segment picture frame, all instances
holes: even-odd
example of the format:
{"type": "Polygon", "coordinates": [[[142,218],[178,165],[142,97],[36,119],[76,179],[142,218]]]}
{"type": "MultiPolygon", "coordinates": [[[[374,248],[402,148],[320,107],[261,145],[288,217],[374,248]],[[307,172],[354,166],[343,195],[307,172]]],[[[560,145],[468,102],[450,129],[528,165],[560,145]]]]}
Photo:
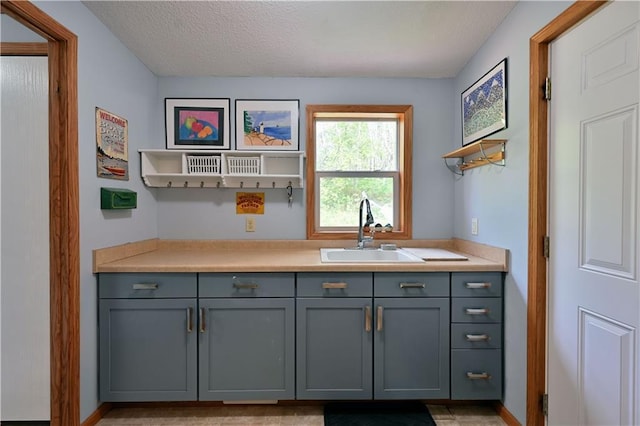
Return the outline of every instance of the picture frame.
{"type": "Polygon", "coordinates": [[[216,150],[230,150],[230,138],[229,134],[230,126],[230,98],[165,98],[166,148],[172,149],[195,150],[199,149],[216,150]]]}
{"type": "Polygon", "coordinates": [[[299,99],[267,100],[236,99],[235,104],[235,112],[236,150],[299,150],[299,99]]]}
{"type": "Polygon", "coordinates": [[[507,58],[506,57],[465,90],[461,95],[462,146],[467,145],[508,127],[507,106],[507,58]]]}

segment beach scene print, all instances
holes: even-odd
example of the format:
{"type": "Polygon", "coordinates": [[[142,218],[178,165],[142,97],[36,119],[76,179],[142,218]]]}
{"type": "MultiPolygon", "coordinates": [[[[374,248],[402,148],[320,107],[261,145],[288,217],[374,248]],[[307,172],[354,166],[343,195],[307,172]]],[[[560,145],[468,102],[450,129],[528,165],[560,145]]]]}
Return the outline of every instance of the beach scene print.
{"type": "Polygon", "coordinates": [[[291,146],[292,132],[291,123],[292,119],[291,115],[291,111],[276,111],[244,110],[244,145],[256,147],[287,146],[291,146]]]}

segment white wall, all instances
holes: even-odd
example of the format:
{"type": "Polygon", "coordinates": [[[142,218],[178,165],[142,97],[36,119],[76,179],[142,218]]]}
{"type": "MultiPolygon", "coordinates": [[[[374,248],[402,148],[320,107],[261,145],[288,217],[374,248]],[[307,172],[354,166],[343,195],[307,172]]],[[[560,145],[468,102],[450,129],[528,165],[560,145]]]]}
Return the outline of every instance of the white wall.
{"type": "Polygon", "coordinates": [[[155,112],[157,104],[157,79],[80,1],[37,1],[37,6],[78,36],[78,100],[80,203],[80,314],[81,350],[80,357],[81,379],[80,387],[81,419],[88,417],[98,406],[98,377],[97,296],[96,277],[91,273],[93,249],[156,237],[157,223],[155,202],[143,185],[140,178],[138,149],[146,145],[159,122],[155,112]],[[125,181],[97,178],[96,160],[95,111],[96,105],[129,120],[129,165],[130,181],[125,181]],[[124,187],[138,192],[138,209],[128,211],[100,211],[100,189],[102,187],[124,187]]]}
{"type": "Polygon", "coordinates": [[[529,38],[571,4],[571,2],[519,2],[494,33],[456,78],[454,86],[455,105],[452,111],[455,118],[453,148],[461,147],[460,93],[505,57],[508,57],[508,129],[489,137],[509,139],[506,145],[506,167],[488,166],[466,171],[464,177],[456,178],[454,211],[455,217],[454,233],[456,237],[510,249],[510,271],[506,278],[504,323],[505,381],[504,406],[524,424],[526,419],[527,293],[529,133],[529,38]],[[479,232],[477,236],[471,235],[471,218],[478,218],[479,232]]]}
{"type": "Polygon", "coordinates": [[[2,244],[1,261],[4,266],[0,279],[2,283],[1,314],[3,328],[1,337],[3,372],[1,376],[2,402],[2,421],[50,420],[49,305],[49,241],[48,92],[47,57],[0,57],[2,90],[2,161],[0,169],[3,181],[1,200],[6,209],[2,214],[2,244]]]}
{"type": "MultiPolygon", "coordinates": [[[[304,150],[306,143],[306,119],[305,108],[307,104],[410,104],[414,106],[413,151],[413,238],[450,238],[453,232],[453,219],[451,213],[453,202],[453,184],[450,173],[443,163],[441,155],[450,149],[453,120],[450,112],[453,107],[451,79],[287,78],[160,78],[159,95],[161,102],[156,111],[158,122],[155,140],[147,140],[147,148],[165,148],[163,98],[168,97],[212,97],[231,98],[231,147],[235,146],[234,99],[300,99],[300,149],[304,150]]],[[[235,194],[239,191],[251,191],[251,189],[190,189],[173,188],[154,190],[158,205],[158,234],[160,238],[175,239],[306,239],[306,218],[305,193],[303,189],[295,189],[293,208],[287,208],[287,197],[284,189],[265,189],[265,215],[256,217],[256,232],[245,233],[244,216],[235,214],[235,194]]],[[[354,206],[354,218],[358,207],[354,206]]]]}

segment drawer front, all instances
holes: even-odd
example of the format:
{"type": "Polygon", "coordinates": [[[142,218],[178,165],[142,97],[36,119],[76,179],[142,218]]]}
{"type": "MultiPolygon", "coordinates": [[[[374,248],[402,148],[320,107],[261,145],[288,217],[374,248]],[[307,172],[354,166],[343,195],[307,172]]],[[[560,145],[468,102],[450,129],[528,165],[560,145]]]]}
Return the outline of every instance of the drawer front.
{"type": "Polygon", "coordinates": [[[199,276],[199,296],[213,298],[243,298],[266,297],[294,297],[295,291],[295,277],[294,273],[201,273],[199,276]]]}
{"type": "Polygon", "coordinates": [[[374,295],[377,297],[449,297],[449,273],[381,273],[374,273],[374,295]]]}
{"type": "Polygon", "coordinates": [[[503,280],[501,272],[457,272],[451,274],[451,293],[452,297],[502,297],[503,280]]]}
{"type": "Polygon", "coordinates": [[[372,273],[362,273],[346,272],[326,273],[297,273],[297,297],[371,297],[373,293],[373,278],[372,273]]]}
{"type": "Polygon", "coordinates": [[[467,322],[476,323],[502,322],[502,298],[452,298],[452,322],[460,323],[467,322]]]}
{"type": "Polygon", "coordinates": [[[451,348],[456,349],[492,349],[501,348],[502,344],[502,324],[489,323],[485,324],[460,323],[451,325],[451,348]]]}
{"type": "Polygon", "coordinates": [[[496,400],[502,398],[502,369],[501,350],[484,350],[480,349],[474,350],[461,349],[451,350],[451,400],[496,400]]]}
{"type": "Polygon", "coordinates": [[[194,273],[100,273],[98,277],[99,298],[176,298],[197,297],[197,275],[194,273]]]}

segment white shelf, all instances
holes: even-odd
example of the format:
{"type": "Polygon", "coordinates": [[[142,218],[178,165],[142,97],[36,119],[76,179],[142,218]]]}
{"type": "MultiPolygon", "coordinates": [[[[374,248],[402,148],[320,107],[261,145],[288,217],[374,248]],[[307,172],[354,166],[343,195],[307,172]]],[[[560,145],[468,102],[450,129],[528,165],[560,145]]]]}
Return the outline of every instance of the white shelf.
{"type": "Polygon", "coordinates": [[[304,185],[304,152],[300,151],[226,151],[141,149],[141,175],[145,185],[152,187],[225,188],[223,187],[252,189],[285,188],[289,186],[301,189],[304,185]],[[189,173],[188,156],[206,156],[219,158],[219,167],[211,169],[212,173],[189,173]],[[231,172],[228,164],[229,158],[239,158],[251,161],[256,172],[239,174],[231,172]],[[252,161],[249,157],[256,158],[252,161]]]}

